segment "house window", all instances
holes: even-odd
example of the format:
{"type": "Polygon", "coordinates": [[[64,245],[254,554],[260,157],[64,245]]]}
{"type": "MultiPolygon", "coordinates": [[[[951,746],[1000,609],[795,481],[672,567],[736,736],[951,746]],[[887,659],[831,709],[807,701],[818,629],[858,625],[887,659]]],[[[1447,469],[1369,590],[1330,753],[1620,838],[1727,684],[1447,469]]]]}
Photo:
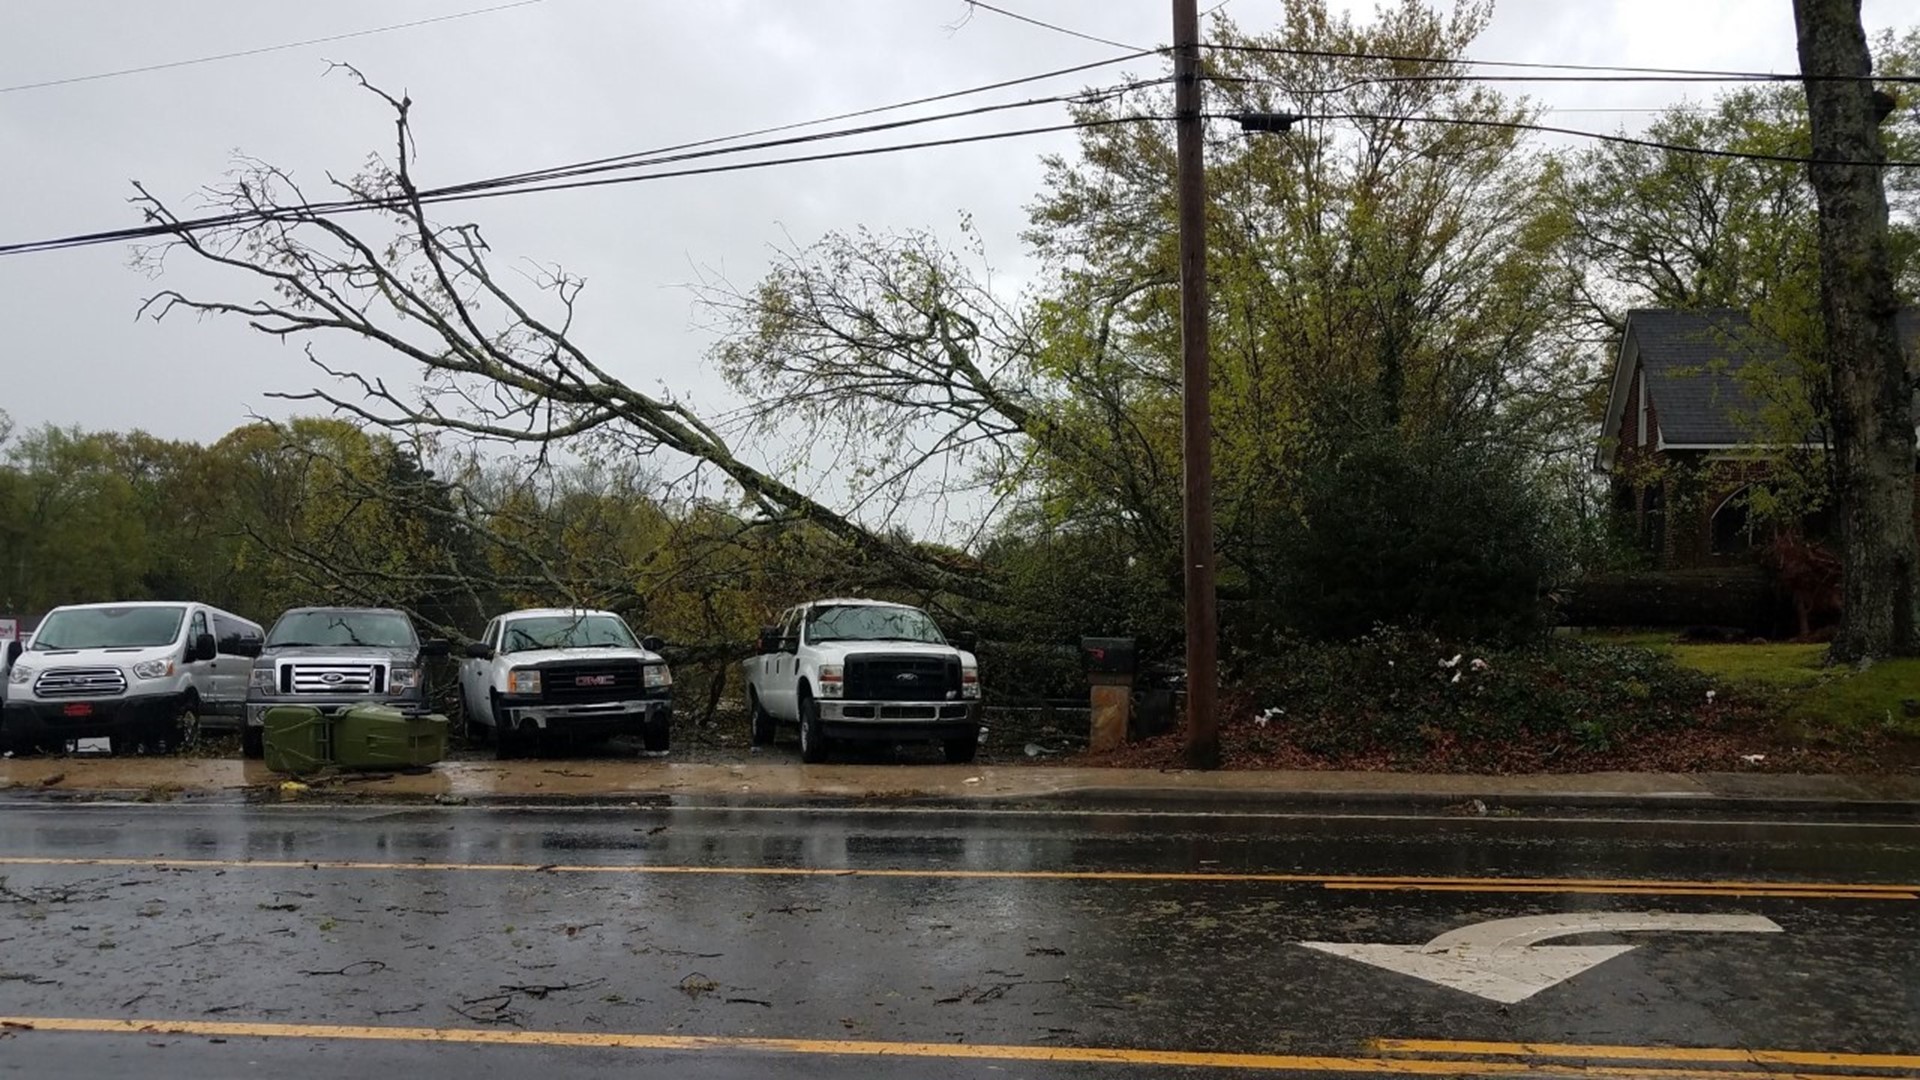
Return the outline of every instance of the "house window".
{"type": "Polygon", "coordinates": [[[1643,365],[1636,374],[1635,381],[1637,388],[1637,445],[1644,447],[1649,445],[1648,414],[1646,373],[1643,365]]]}
{"type": "Polygon", "coordinates": [[[1711,521],[1711,551],[1717,555],[1735,555],[1748,552],[1757,547],[1750,503],[1751,487],[1745,487],[1729,495],[1714,512],[1711,521]]]}

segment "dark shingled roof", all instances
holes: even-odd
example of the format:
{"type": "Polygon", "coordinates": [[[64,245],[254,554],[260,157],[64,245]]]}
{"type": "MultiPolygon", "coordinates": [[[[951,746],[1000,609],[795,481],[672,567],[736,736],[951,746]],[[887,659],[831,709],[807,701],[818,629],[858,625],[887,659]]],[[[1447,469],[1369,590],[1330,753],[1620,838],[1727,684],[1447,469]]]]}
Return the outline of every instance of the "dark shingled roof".
{"type": "MultiPolygon", "coordinates": [[[[1749,369],[1752,364],[1785,372],[1786,350],[1779,341],[1754,328],[1747,312],[1731,309],[1639,309],[1629,312],[1627,327],[1647,376],[1647,389],[1665,443],[1681,445],[1727,446],[1751,443],[1765,439],[1756,422],[1766,402],[1754,390],[1765,381],[1749,369]]],[[[1910,353],[1920,337],[1920,309],[1902,310],[1898,322],[1902,348],[1910,353]]],[[[1920,413],[1920,395],[1916,395],[1916,411],[1920,413]]]]}

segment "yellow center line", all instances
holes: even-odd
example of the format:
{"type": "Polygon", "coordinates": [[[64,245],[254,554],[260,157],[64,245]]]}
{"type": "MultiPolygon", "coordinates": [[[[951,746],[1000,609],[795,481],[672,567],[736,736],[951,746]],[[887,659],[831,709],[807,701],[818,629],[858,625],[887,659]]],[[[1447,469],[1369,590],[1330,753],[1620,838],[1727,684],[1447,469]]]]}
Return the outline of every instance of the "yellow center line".
{"type": "Polygon", "coordinates": [[[1832,899],[1876,899],[1912,901],[1920,898],[1920,886],[1852,883],[1662,881],[1654,879],[1582,879],[1367,876],[1276,873],[1068,870],[986,870],[935,868],[821,868],[815,867],[413,862],[337,860],[3,856],[0,866],[94,867],[101,868],[388,871],[813,877],[1287,884],[1317,885],[1336,890],[1377,890],[1611,894],[1832,899]]]}
{"type": "Polygon", "coordinates": [[[1538,885],[1510,885],[1494,878],[1472,885],[1395,882],[1327,882],[1325,888],[1338,891],[1394,891],[1531,893],[1671,896],[1704,896],[1728,898],[1785,898],[1908,901],[1920,900],[1920,893],[1867,890],[1844,886],[1821,889],[1758,887],[1744,885],[1725,888],[1712,888],[1696,886],[1668,887],[1653,885],[1638,886],[1538,885]]]}
{"type": "MultiPolygon", "coordinates": [[[[608,1049],[694,1052],[711,1051],[790,1055],[1016,1061],[1331,1073],[1358,1073],[1454,1077],[1498,1074],[1641,1078],[1649,1080],[1706,1077],[1722,1080],[1781,1080],[1787,1074],[1771,1071],[1738,1072],[1721,1069],[1593,1067],[1527,1062],[1205,1052],[1120,1048],[867,1041],[520,1030],[86,1018],[0,1017],[0,1027],[18,1032],[81,1034],[437,1043],[519,1047],[608,1049]]],[[[1807,1080],[1860,1080],[1855,1077],[1800,1074],[1807,1080]]]]}
{"type": "Polygon", "coordinates": [[[1625,1060],[1727,1064],[1809,1066],[1816,1067],[1897,1070],[1920,1070],[1920,1056],[1796,1051],[1537,1043],[1512,1043],[1448,1040],[1417,1040],[1379,1039],[1369,1044],[1376,1052],[1459,1056],[1468,1055],[1595,1060],[1625,1060]]]}

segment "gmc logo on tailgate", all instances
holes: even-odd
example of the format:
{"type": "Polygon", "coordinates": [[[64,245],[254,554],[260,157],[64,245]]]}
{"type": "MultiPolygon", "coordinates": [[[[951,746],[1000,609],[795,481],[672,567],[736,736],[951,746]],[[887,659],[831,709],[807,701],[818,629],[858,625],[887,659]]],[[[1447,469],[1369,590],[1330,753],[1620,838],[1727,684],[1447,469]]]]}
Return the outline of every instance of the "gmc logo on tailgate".
{"type": "Polygon", "coordinates": [[[601,675],[587,675],[577,676],[574,681],[575,685],[581,687],[602,687],[616,685],[616,676],[609,674],[601,675]]]}

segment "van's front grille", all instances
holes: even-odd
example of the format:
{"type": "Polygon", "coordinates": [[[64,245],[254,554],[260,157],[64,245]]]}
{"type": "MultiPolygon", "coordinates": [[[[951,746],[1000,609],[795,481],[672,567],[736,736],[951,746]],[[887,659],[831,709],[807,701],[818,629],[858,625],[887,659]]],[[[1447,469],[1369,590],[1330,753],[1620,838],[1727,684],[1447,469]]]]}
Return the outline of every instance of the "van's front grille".
{"type": "Polygon", "coordinates": [[[37,678],[34,688],[35,695],[41,698],[109,697],[123,695],[127,688],[126,678],[120,670],[113,668],[60,668],[46,671],[37,678]]]}
{"type": "Polygon", "coordinates": [[[344,694],[382,694],[386,692],[387,672],[384,664],[317,662],[295,662],[281,665],[278,684],[282,693],[339,695],[344,694]]]}

